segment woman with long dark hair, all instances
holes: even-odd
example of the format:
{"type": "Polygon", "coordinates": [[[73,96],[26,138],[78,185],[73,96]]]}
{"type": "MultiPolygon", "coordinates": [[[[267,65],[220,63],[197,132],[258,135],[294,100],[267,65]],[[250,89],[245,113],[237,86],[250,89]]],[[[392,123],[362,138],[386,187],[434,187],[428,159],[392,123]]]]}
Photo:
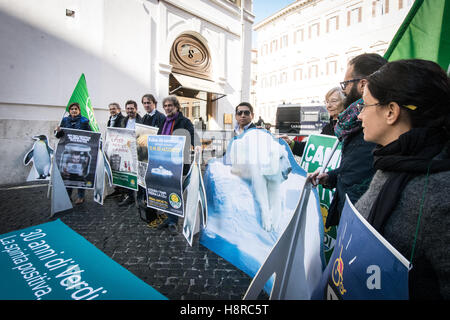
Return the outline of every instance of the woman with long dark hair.
{"type": "Polygon", "coordinates": [[[390,62],[368,77],[363,96],[364,103],[359,105],[360,113],[358,117],[362,122],[364,133],[364,140],[376,143],[377,147],[374,151],[374,168],[377,170],[367,191],[355,205],[358,210],[391,244],[411,262],[412,268],[409,275],[409,291],[411,299],[450,299],[450,257],[448,247],[450,240],[450,196],[450,81],[445,72],[434,62],[416,59],[390,62]]]}

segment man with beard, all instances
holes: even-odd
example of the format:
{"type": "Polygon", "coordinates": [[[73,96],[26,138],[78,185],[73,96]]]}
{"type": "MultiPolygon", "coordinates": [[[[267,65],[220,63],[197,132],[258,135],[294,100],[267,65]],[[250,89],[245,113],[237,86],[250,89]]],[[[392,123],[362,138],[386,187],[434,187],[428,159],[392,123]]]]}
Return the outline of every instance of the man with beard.
{"type": "Polygon", "coordinates": [[[345,201],[345,195],[348,195],[353,204],[359,199],[367,189],[375,172],[373,165],[373,157],[372,152],[375,147],[374,143],[367,142],[363,140],[364,135],[361,123],[357,118],[359,114],[358,104],[363,103],[362,97],[363,89],[367,82],[365,78],[377,70],[387,62],[384,58],[377,54],[371,53],[366,53],[355,57],[349,61],[343,82],[340,83],[342,89],[345,96],[344,105],[347,106],[345,110],[339,114],[337,123],[335,127],[335,134],[342,144],[341,162],[339,168],[325,173],[319,174],[319,172],[312,173],[308,177],[314,185],[321,184],[325,188],[330,189],[337,188],[329,208],[325,226],[327,228],[339,224],[341,214],[345,201]]]}
{"type": "MultiPolygon", "coordinates": [[[[129,100],[125,103],[125,107],[127,115],[124,120],[122,124],[124,128],[131,129],[135,130],[135,123],[142,123],[142,118],[137,112],[137,103],[133,100],[129,100]]],[[[119,202],[118,206],[127,206],[135,202],[135,191],[127,188],[124,198],[119,202]]]]}
{"type": "MultiPolygon", "coordinates": [[[[123,122],[125,118],[122,114],[121,112],[121,108],[119,104],[120,103],[113,102],[109,104],[110,117],[107,123],[107,127],[112,127],[119,128],[123,127],[123,122]]],[[[125,188],[118,187],[114,187],[114,192],[106,196],[105,199],[111,197],[122,196],[126,190],[125,188]]]]}

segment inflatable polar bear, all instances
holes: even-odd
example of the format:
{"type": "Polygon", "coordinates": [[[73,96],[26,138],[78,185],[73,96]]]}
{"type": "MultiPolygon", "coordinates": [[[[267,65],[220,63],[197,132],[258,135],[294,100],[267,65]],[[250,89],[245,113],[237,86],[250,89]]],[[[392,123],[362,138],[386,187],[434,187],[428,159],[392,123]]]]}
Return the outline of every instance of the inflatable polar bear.
{"type": "Polygon", "coordinates": [[[235,174],[246,180],[250,181],[254,196],[260,207],[261,213],[261,220],[263,229],[269,232],[273,230],[277,227],[280,215],[282,214],[280,189],[280,184],[288,178],[288,174],[293,170],[288,158],[288,154],[284,146],[278,143],[271,134],[264,130],[256,129],[251,129],[245,133],[242,137],[236,139],[232,142],[231,149],[228,154],[229,160],[231,164],[231,173],[235,174]]]}

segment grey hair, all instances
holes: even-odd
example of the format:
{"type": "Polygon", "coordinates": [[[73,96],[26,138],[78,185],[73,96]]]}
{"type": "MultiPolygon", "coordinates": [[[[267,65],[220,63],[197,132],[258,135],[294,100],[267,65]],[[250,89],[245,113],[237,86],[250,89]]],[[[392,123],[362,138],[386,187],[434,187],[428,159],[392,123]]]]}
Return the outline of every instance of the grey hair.
{"type": "Polygon", "coordinates": [[[172,103],[177,109],[179,112],[181,108],[179,101],[175,95],[171,95],[166,97],[162,100],[163,107],[166,101],[168,101],[172,103]]]}

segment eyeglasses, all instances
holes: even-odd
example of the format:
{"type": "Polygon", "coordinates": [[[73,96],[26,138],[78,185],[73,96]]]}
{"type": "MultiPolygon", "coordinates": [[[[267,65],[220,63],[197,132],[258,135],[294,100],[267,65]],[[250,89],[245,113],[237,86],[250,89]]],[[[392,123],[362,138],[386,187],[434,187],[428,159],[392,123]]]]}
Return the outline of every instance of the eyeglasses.
{"type": "Polygon", "coordinates": [[[324,102],[325,106],[327,104],[334,104],[340,102],[340,100],[333,99],[331,100],[327,100],[329,101],[325,100],[324,102]]]}
{"type": "Polygon", "coordinates": [[[240,110],[235,113],[239,116],[241,116],[243,114],[246,116],[250,116],[251,112],[248,110],[240,110]]]}
{"type": "Polygon", "coordinates": [[[382,104],[378,103],[370,104],[365,104],[364,102],[362,103],[358,103],[356,106],[356,107],[360,113],[362,112],[365,107],[370,106],[378,106],[382,104]]]}
{"type": "Polygon", "coordinates": [[[163,108],[167,108],[175,106],[172,104],[165,104],[164,103],[163,108]]]}
{"type": "Polygon", "coordinates": [[[340,83],[340,87],[341,85],[342,90],[345,90],[348,84],[352,83],[353,82],[357,82],[361,80],[361,78],[358,78],[349,80],[341,82],[340,83]]]}

